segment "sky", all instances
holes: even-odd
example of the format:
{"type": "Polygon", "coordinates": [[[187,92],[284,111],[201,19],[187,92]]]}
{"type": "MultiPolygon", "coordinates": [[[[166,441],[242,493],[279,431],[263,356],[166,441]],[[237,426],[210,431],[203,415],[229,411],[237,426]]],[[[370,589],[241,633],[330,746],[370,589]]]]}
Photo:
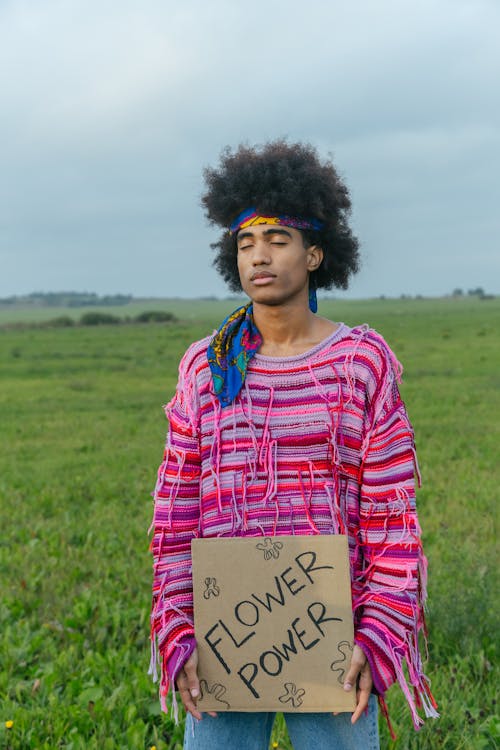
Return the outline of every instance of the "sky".
{"type": "Polygon", "coordinates": [[[221,0],[0,0],[0,297],[33,292],[70,290],[166,297],[224,296],[229,293],[211,265],[217,230],[209,226],[200,205],[203,167],[216,165],[222,148],[242,143],[259,144],[280,137],[312,143],[323,157],[330,157],[349,188],[353,202],[352,225],[361,243],[362,268],[342,297],[398,296],[402,294],[432,296],[479,287],[500,294],[500,95],[500,2],[493,0],[254,0],[252,4],[221,0]]]}

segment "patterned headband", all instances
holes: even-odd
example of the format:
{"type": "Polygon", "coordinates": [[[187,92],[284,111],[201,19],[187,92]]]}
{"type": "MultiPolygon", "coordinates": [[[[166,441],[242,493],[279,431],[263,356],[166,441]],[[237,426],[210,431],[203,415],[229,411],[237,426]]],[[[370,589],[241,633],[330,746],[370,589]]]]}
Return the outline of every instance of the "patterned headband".
{"type": "Polygon", "coordinates": [[[259,215],[254,207],[246,209],[237,216],[230,226],[229,231],[231,235],[244,228],[257,225],[266,224],[287,226],[298,229],[305,229],[320,230],[323,226],[322,222],[314,218],[308,219],[286,215],[279,215],[271,216],[259,215]]]}

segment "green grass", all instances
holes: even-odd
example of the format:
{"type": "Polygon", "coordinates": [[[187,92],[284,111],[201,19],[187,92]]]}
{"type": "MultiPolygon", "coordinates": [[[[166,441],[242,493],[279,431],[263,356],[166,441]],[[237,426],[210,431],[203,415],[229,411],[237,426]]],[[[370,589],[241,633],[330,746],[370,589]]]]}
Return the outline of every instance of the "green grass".
{"type": "MultiPolygon", "coordinates": [[[[0,610],[0,747],[16,749],[143,748],[173,749],[182,747],[182,731],[159,711],[156,689],[147,677],[151,570],[147,533],[153,505],[150,496],[167,429],[161,408],[174,391],[179,357],[192,340],[209,333],[234,302],[186,302],[184,309],[164,305],[185,321],[175,325],[104,326],[97,328],[0,330],[0,406],[2,434],[0,461],[0,575],[2,583],[0,610]]],[[[424,484],[418,498],[429,568],[429,603],[430,657],[428,671],[442,716],[415,734],[399,688],[390,689],[388,701],[398,741],[391,742],[382,721],[383,748],[464,748],[498,748],[500,722],[496,705],[498,592],[495,501],[498,496],[500,357],[498,342],[500,301],[463,300],[430,300],[323,301],[319,313],[351,324],[367,321],[383,333],[406,367],[403,393],[415,430],[424,484]]],[[[282,721],[277,722],[274,738],[282,749],[290,748],[282,721]]],[[[52,308],[49,318],[66,312],[52,308]]]]}

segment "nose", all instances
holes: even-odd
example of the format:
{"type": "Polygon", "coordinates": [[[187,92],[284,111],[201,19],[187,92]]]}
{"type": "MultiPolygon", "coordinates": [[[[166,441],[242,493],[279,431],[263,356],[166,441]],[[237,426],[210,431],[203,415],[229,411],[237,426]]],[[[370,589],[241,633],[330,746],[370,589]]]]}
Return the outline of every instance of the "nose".
{"type": "Polygon", "coordinates": [[[269,248],[268,244],[265,240],[261,239],[257,239],[255,242],[252,253],[252,265],[255,266],[264,265],[268,265],[271,261],[271,257],[269,248]]]}

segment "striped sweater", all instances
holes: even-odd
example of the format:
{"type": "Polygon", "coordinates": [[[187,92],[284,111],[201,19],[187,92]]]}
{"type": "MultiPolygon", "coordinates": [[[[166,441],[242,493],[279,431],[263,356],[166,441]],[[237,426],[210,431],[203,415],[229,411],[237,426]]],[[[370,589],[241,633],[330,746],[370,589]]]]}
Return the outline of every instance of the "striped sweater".
{"type": "Polygon", "coordinates": [[[311,350],[297,356],[278,358],[256,354],[250,363],[242,390],[232,405],[222,409],[214,394],[206,355],[209,338],[194,343],[181,360],[177,391],[165,409],[169,424],[166,447],[156,482],[152,542],[154,574],[151,622],[152,657],[150,670],[156,679],[158,652],[161,668],[160,693],[163,709],[169,686],[194,647],[193,604],[190,543],[195,537],[280,535],[348,534],[355,638],[368,658],[376,690],[385,713],[384,692],[397,680],[408,701],[416,729],[423,722],[416,709],[423,707],[426,716],[436,716],[436,706],[423,673],[417,635],[424,626],[423,608],[425,597],[426,560],[423,554],[415,504],[415,473],[418,477],[413,432],[398,390],[401,367],[382,337],[365,325],[352,329],[341,323],[335,332],[311,350]]]}

